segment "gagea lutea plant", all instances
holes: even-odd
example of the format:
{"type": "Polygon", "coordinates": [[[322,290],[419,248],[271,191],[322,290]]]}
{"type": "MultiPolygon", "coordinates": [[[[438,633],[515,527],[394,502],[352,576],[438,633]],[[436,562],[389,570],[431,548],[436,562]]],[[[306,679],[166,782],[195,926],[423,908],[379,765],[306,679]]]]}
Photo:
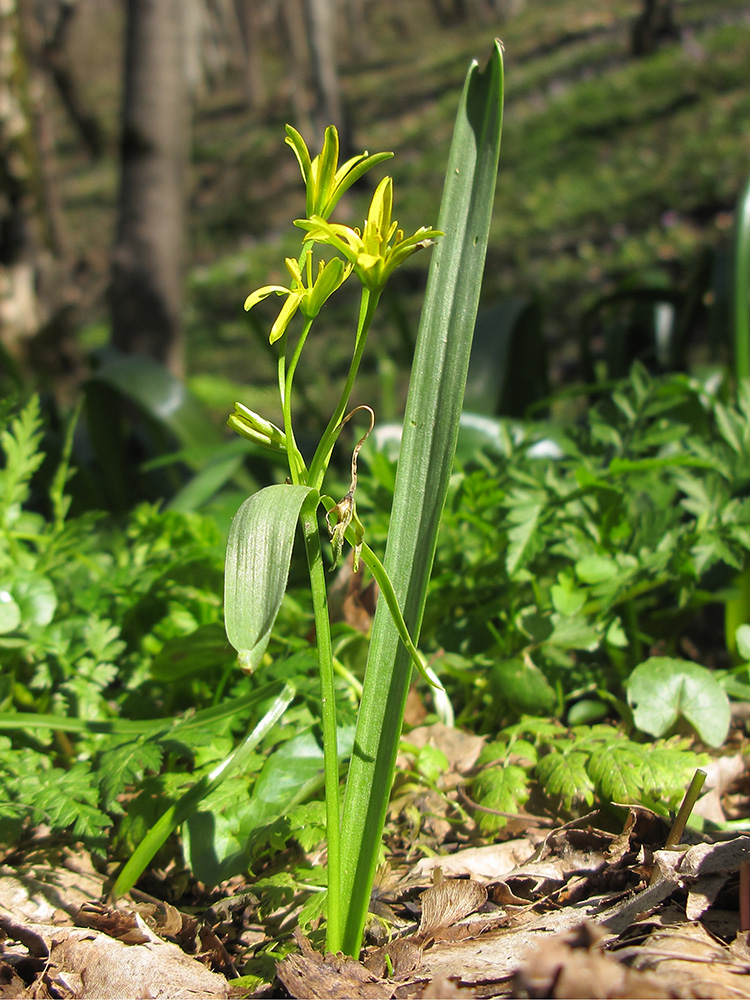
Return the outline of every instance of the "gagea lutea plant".
{"type": "Polygon", "coordinates": [[[294,221],[303,234],[299,258],[286,258],[289,285],[267,285],[247,296],[246,310],[274,294],[284,300],[269,335],[278,352],[278,384],[284,426],[278,427],[239,402],[228,422],[235,431],[270,449],[287,453],[288,482],[263,488],[243,503],[232,524],[226,555],[225,614],[227,634],[246,673],[261,669],[286,586],[297,525],[301,523],[309,574],[319,664],[327,826],[327,948],[356,955],[360,948],[403,719],[405,701],[413,667],[436,689],[442,688],[416,648],[430,570],[454,452],[486,248],[499,151],[503,85],[501,46],[497,42],[486,68],[470,67],[459,107],[438,224],[406,235],[393,217],[394,186],[388,175],[376,186],[362,229],[329,221],[342,193],[392,153],[361,154],[340,165],[337,129],[328,127],[320,154],[312,158],[300,133],[287,125],[286,141],[296,156],[306,188],[306,217],[294,221]],[[369,406],[348,407],[377,305],[389,277],[412,253],[434,247],[409,392],[391,522],[384,564],[369,547],[356,508],[359,451],[376,417],[369,406]],[[354,549],[355,570],[360,561],[368,567],[380,589],[343,806],[340,797],[334,670],[321,526],[328,534],[335,566],[346,542],[354,549]],[[348,280],[360,284],[360,304],[349,369],[337,404],[310,459],[303,455],[294,436],[294,377],[309,334],[329,298],[348,280]],[[323,490],[334,447],[347,421],[365,415],[365,427],[352,453],[350,489],[337,501],[323,490]]]}

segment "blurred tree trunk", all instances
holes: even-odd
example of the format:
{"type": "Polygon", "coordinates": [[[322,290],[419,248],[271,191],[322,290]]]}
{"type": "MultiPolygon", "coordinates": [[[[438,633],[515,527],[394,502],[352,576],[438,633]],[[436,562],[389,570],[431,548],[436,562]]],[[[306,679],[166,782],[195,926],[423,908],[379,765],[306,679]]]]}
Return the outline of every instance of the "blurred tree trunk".
{"type": "Polygon", "coordinates": [[[57,318],[63,314],[65,303],[62,254],[63,234],[59,219],[53,210],[58,203],[52,199],[51,173],[45,174],[43,167],[51,168],[52,148],[46,150],[49,156],[43,165],[40,143],[49,144],[50,137],[39,114],[43,101],[42,81],[30,57],[23,25],[29,14],[17,0],[6,0],[0,6],[0,342],[23,367],[28,364],[32,339],[46,328],[53,340],[57,329],[57,318]]]}
{"type": "Polygon", "coordinates": [[[330,124],[334,124],[338,129],[342,146],[346,147],[344,132],[344,118],[340,93],[338,66],[337,21],[335,0],[307,0],[307,8],[309,25],[315,100],[313,114],[316,130],[322,138],[323,130],[330,124]]]}
{"type": "MultiPolygon", "coordinates": [[[[288,70],[286,74],[287,90],[295,126],[304,134],[310,136],[315,127],[312,118],[312,107],[310,97],[311,56],[308,32],[306,26],[304,0],[282,0],[281,12],[283,24],[288,40],[289,49],[288,70]]],[[[314,145],[313,139],[308,139],[310,143],[314,145]]]]}
{"type": "Polygon", "coordinates": [[[641,13],[634,22],[631,31],[631,51],[634,56],[639,57],[652,54],[663,41],[677,41],[681,35],[676,22],[674,7],[674,0],[644,0],[641,13]]]}
{"type": "Polygon", "coordinates": [[[184,341],[181,322],[184,238],[185,232],[185,179],[188,157],[188,106],[184,64],[184,0],[128,0],[125,51],[125,82],[122,117],[121,168],[117,232],[112,271],[111,294],[113,344],[123,351],[152,357],[180,376],[184,370],[184,341]]]}
{"type": "Polygon", "coordinates": [[[365,0],[344,0],[344,23],[347,34],[346,54],[348,59],[353,62],[364,60],[368,58],[371,50],[365,8],[365,0]]]}
{"type": "Polygon", "coordinates": [[[246,100],[251,110],[262,113],[268,102],[268,91],[266,85],[262,59],[263,45],[261,37],[262,27],[262,13],[258,0],[237,0],[237,15],[241,29],[245,54],[244,67],[244,85],[246,100]]]}
{"type": "Polygon", "coordinates": [[[77,78],[71,65],[68,44],[70,33],[78,8],[76,0],[59,0],[55,14],[55,20],[43,41],[40,54],[46,69],[52,77],[61,99],[84,145],[92,159],[98,159],[104,152],[104,135],[100,121],[94,112],[86,103],[81,94],[77,78]]]}

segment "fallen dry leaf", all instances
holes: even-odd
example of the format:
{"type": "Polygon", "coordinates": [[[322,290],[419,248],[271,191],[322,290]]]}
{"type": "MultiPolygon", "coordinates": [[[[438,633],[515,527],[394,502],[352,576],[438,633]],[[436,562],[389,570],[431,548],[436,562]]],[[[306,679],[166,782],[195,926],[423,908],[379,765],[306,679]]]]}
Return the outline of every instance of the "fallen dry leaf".
{"type": "Polygon", "coordinates": [[[440,750],[445,754],[451,769],[461,775],[468,773],[474,765],[485,742],[485,737],[480,736],[438,723],[413,729],[408,734],[408,742],[418,747],[422,747],[429,744],[440,750]]]}
{"type": "Polygon", "coordinates": [[[514,975],[512,996],[527,998],[553,998],[557,1000],[573,1000],[577,998],[629,998],[644,997],[669,999],[683,995],[672,990],[662,978],[630,969],[598,948],[603,937],[593,924],[585,923],[565,934],[555,936],[529,954],[514,975]]]}
{"type": "Polygon", "coordinates": [[[73,996],[80,1000],[130,1000],[149,997],[161,1000],[190,1000],[200,998],[223,1000],[229,996],[229,987],[226,979],[187,955],[176,945],[149,934],[144,923],[142,928],[149,938],[148,943],[128,945],[100,932],[89,929],[36,924],[20,928],[0,918],[0,925],[9,939],[20,941],[27,947],[34,941],[34,951],[44,948],[47,953],[47,970],[44,977],[52,984],[59,983],[65,996],[73,996]]]}
{"type": "Polygon", "coordinates": [[[389,1000],[393,995],[393,986],[374,974],[362,964],[347,956],[330,954],[322,955],[315,951],[309,942],[298,930],[294,936],[301,950],[301,954],[290,954],[277,964],[277,975],[291,997],[308,1000],[389,1000]]]}
{"type": "Polygon", "coordinates": [[[479,882],[469,879],[447,879],[437,883],[422,893],[420,899],[422,914],[418,933],[421,938],[439,938],[447,928],[452,928],[465,917],[473,913],[486,903],[488,896],[486,887],[479,882]]]}
{"type": "Polygon", "coordinates": [[[623,949],[622,954],[634,968],[651,972],[676,991],[675,995],[683,997],[727,997],[750,998],[750,964],[736,960],[727,946],[713,938],[699,922],[678,924],[655,929],[641,945],[623,949]]]}
{"type": "Polygon", "coordinates": [[[502,842],[485,847],[463,849],[451,855],[423,858],[413,867],[406,879],[409,885],[431,880],[434,869],[440,867],[446,877],[454,877],[467,876],[478,881],[489,883],[500,879],[526,862],[533,856],[536,845],[531,838],[520,838],[515,840],[502,842]]]}

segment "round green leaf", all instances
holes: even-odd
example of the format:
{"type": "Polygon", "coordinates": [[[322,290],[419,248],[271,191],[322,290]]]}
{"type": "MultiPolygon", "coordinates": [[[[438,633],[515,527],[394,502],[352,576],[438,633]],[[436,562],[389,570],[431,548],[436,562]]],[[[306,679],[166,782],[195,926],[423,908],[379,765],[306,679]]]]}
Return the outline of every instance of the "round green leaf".
{"type": "Polygon", "coordinates": [[[20,610],[23,626],[36,625],[43,626],[49,624],[53,617],[57,606],[57,599],[53,585],[47,577],[34,575],[28,575],[15,580],[11,586],[11,593],[20,610]]]}
{"type": "Polygon", "coordinates": [[[0,591],[0,634],[12,631],[20,625],[21,619],[21,613],[18,605],[11,594],[8,590],[4,589],[0,591]]]}
{"type": "Polygon", "coordinates": [[[642,731],[658,737],[668,732],[681,716],[694,728],[703,742],[710,746],[719,747],[726,738],[730,720],[729,702],[726,694],[709,670],[695,663],[667,657],[653,657],[636,667],[627,683],[627,695],[636,726],[642,731]]]}
{"type": "Polygon", "coordinates": [[[493,695],[498,704],[499,715],[509,708],[520,714],[525,713],[543,714],[552,710],[556,701],[556,694],[540,669],[531,662],[525,662],[519,659],[510,659],[493,664],[491,679],[493,695]]]}
{"type": "Polygon", "coordinates": [[[551,586],[550,593],[551,599],[556,611],[560,614],[566,616],[575,615],[584,606],[586,599],[586,592],[580,589],[574,587],[558,584],[551,586]]]}
{"type": "Polygon", "coordinates": [[[617,564],[612,558],[595,555],[591,555],[578,560],[575,565],[575,573],[582,582],[590,584],[598,583],[611,578],[617,574],[618,570],[617,564]]]}
{"type": "Polygon", "coordinates": [[[750,661],[750,624],[743,624],[737,628],[735,635],[736,639],[737,650],[740,656],[746,661],[750,661]]]}

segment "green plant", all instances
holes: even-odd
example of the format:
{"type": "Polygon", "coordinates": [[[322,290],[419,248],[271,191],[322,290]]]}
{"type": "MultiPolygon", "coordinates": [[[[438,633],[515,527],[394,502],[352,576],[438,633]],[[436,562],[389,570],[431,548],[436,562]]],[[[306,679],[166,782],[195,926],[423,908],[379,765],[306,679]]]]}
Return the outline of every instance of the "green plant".
{"type": "MultiPolygon", "coordinates": [[[[748,485],[750,396],[745,385],[729,402],[699,380],[681,374],[655,377],[636,365],[628,379],[609,385],[609,393],[575,422],[547,421],[535,424],[485,419],[484,447],[468,454],[452,476],[420,640],[451,693],[458,724],[490,734],[528,714],[548,713],[574,726],[618,715],[629,729],[660,736],[688,725],[709,746],[721,744],[728,726],[727,695],[747,697],[747,663],[731,668],[723,643],[721,611],[750,547],[748,485]],[[668,660],[660,689],[660,727],[627,704],[652,649],[668,660]],[[697,684],[707,707],[692,711],[688,689],[697,684]]],[[[380,485],[364,478],[358,501],[377,543],[390,502],[390,467],[384,453],[368,447],[363,456],[380,485]]],[[[748,646],[743,637],[740,656],[746,660],[748,646]]]]}
{"type": "MultiPolygon", "coordinates": [[[[257,747],[293,698],[294,688],[281,678],[254,689],[233,679],[234,659],[222,628],[220,599],[223,540],[211,519],[140,504],[119,523],[98,512],[71,517],[68,484],[75,413],[68,424],[59,465],[44,477],[40,473],[48,458],[43,449],[45,429],[37,397],[21,406],[6,407],[0,432],[0,652],[4,669],[0,681],[0,844],[18,846],[42,822],[57,836],[68,834],[102,852],[127,856],[168,800],[175,799],[171,814],[186,820],[220,784],[247,789],[249,772],[260,770],[266,758],[257,747]],[[131,799],[127,812],[120,801],[125,794],[131,799]]],[[[213,842],[203,842],[206,855],[215,850],[213,842]]]]}
{"type": "Polygon", "coordinates": [[[248,297],[246,309],[274,293],[286,298],[269,336],[279,347],[278,376],[283,422],[280,429],[239,403],[229,423],[251,440],[287,454],[290,483],[267,487],[246,500],[234,521],[228,544],[225,596],[227,633],[248,673],[262,662],[287,583],[296,523],[302,523],[312,594],[320,670],[328,850],[327,945],[333,951],[359,952],[391,782],[412,665],[432,684],[440,685],[428,672],[410,636],[418,637],[439,523],[451,470],[485,253],[499,149],[502,99],[502,59],[498,44],[485,71],[471,67],[459,108],[438,229],[422,228],[406,239],[392,219],[392,180],[387,177],[377,186],[362,232],[327,220],[332,208],[351,182],[389,154],[355,157],[339,168],[337,132],[329,128],[321,154],[312,160],[299,133],[287,127],[287,141],[296,154],[307,189],[307,218],[295,223],[306,232],[299,260],[287,259],[290,286],[268,285],[248,297]],[[356,509],[357,457],[369,429],[353,450],[350,487],[338,504],[321,492],[335,443],[349,418],[366,407],[346,412],[376,306],[390,273],[415,251],[441,238],[432,263],[406,414],[385,567],[367,544],[356,509]],[[376,578],[382,594],[373,629],[342,818],[339,791],[339,765],[333,655],[317,509],[323,505],[336,563],[345,538],[353,546],[355,570],[360,558],[376,578]],[[351,362],[340,399],[308,465],[296,443],[292,415],[292,383],[308,334],[324,303],[353,272],[361,284],[361,306],[351,362]],[[341,255],[313,266],[313,253],[317,245],[332,247],[341,255]],[[289,336],[289,322],[299,310],[304,327],[292,346],[289,336]]]}
{"type": "Polygon", "coordinates": [[[540,788],[554,813],[570,816],[582,808],[591,808],[596,801],[607,806],[635,803],[649,807],[663,815],[676,808],[696,767],[705,761],[705,757],[690,750],[689,739],[679,737],[642,743],[632,740],[612,725],[576,726],[568,728],[545,718],[526,717],[519,722],[500,731],[495,739],[484,746],[478,760],[478,772],[471,782],[472,794],[488,811],[479,815],[479,826],[486,835],[504,827],[508,817],[496,813],[516,814],[523,811],[535,787],[540,788]]]}

